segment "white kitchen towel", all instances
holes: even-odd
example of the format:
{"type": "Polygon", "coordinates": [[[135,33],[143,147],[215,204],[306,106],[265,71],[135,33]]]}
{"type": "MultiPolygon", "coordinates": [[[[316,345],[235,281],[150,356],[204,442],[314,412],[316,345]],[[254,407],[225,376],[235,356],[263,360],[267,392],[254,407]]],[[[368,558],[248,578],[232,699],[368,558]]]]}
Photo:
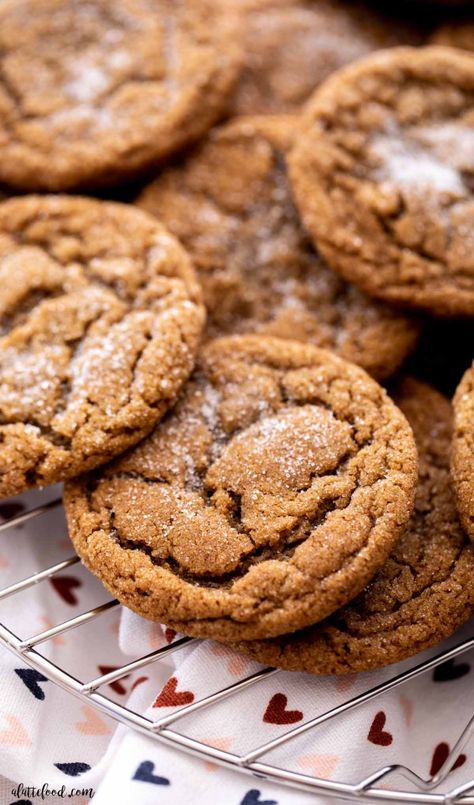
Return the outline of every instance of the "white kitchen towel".
{"type": "MultiPolygon", "coordinates": [[[[0,652],[0,773],[7,781],[0,789],[3,804],[41,801],[31,787],[64,790],[74,805],[84,805],[92,788],[97,805],[147,803],[211,805],[291,805],[306,802],[324,803],[328,798],[306,794],[257,777],[224,768],[122,727],[55,685],[4,648],[0,652]]],[[[382,766],[396,762],[410,767],[425,778],[438,769],[470,716],[474,654],[465,655],[303,735],[261,759],[265,762],[329,780],[356,783],[382,766]]],[[[416,663],[439,648],[397,667],[339,679],[281,672],[265,678],[248,689],[171,726],[180,733],[232,753],[245,754],[416,663]]],[[[102,690],[115,701],[158,720],[258,670],[261,666],[216,643],[195,641],[166,660],[141,669],[102,690]]],[[[89,623],[38,646],[39,651],[82,680],[89,680],[175,639],[174,633],[122,610],[114,609],[89,623]]],[[[0,621],[23,639],[110,599],[106,591],[79,563],[53,578],[0,602],[0,621]]],[[[0,587],[5,587],[72,554],[61,508],[0,534],[0,587]]],[[[0,519],[58,495],[58,487],[42,493],[36,492],[0,504],[0,519]]],[[[474,748],[464,747],[444,789],[474,777],[474,748]]],[[[395,775],[380,785],[410,789],[410,783],[395,775]]],[[[472,622],[443,646],[453,645],[473,633],[472,622]]]]}

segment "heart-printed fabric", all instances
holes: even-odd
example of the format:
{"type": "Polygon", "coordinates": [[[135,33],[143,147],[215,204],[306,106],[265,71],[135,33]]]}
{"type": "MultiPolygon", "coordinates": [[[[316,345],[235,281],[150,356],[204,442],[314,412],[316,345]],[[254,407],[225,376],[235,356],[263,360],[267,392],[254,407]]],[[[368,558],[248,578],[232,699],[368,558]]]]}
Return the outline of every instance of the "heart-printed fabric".
{"type": "MultiPolygon", "coordinates": [[[[435,676],[429,673],[350,713],[302,735],[271,755],[269,761],[317,778],[357,782],[378,768],[397,761],[412,768],[425,778],[439,771],[454,744],[462,723],[463,697],[468,696],[470,674],[474,659],[467,656],[447,665],[435,676]],[[439,696],[441,678],[450,693],[450,702],[439,696]],[[459,716],[457,724],[451,713],[456,708],[459,716]]],[[[212,747],[239,755],[301,726],[350,698],[355,697],[421,660],[417,657],[395,667],[372,673],[335,678],[283,672],[268,677],[233,697],[168,726],[212,747]]],[[[140,805],[156,803],[156,787],[151,783],[137,791],[135,772],[145,760],[153,764],[153,773],[168,778],[171,785],[160,788],[160,804],[185,803],[190,794],[190,781],[198,781],[192,800],[200,805],[223,801],[242,805],[260,805],[271,802],[281,805],[298,805],[305,802],[329,805],[327,798],[294,791],[263,780],[249,786],[248,778],[210,762],[183,756],[142,736],[128,734],[123,740],[96,796],[96,805],[104,805],[121,791],[132,801],[137,795],[140,805]]],[[[156,721],[169,717],[214,692],[258,671],[262,666],[240,657],[231,646],[197,642],[173,655],[174,672],[163,686],[152,694],[146,714],[156,721]]],[[[468,747],[455,761],[449,782],[454,785],[474,774],[474,756],[468,747]]],[[[128,648],[134,630],[141,627],[144,635],[150,626],[128,614],[122,623],[121,637],[128,648]]],[[[469,625],[442,647],[456,643],[469,634],[469,625]]],[[[396,787],[401,781],[388,778],[383,785],[396,787]]]]}
{"type": "MultiPolygon", "coordinates": [[[[28,798],[11,794],[16,784],[40,787],[46,782],[51,788],[96,789],[105,771],[107,754],[112,749],[117,723],[62,690],[39,671],[6,650],[0,647],[0,778],[10,781],[0,791],[0,802],[8,803],[28,798]]],[[[0,605],[0,620],[22,639],[39,633],[109,599],[109,595],[81,565],[77,564],[24,592],[6,599],[0,605]]],[[[66,559],[74,553],[66,533],[61,508],[56,508],[42,516],[0,534],[0,589],[16,582],[32,573],[66,559]]],[[[119,647],[120,612],[114,610],[88,626],[86,634],[71,630],[38,647],[57,664],[84,680],[92,679],[126,663],[131,658],[119,647]]],[[[0,503],[0,523],[49,500],[57,499],[62,492],[58,486],[41,492],[35,491],[0,503]]],[[[117,701],[126,701],[131,689],[145,676],[141,670],[102,689],[104,693],[117,701]]],[[[157,687],[166,680],[166,673],[154,678],[157,687]]],[[[71,805],[78,805],[80,799],[70,797],[71,805]]]]}

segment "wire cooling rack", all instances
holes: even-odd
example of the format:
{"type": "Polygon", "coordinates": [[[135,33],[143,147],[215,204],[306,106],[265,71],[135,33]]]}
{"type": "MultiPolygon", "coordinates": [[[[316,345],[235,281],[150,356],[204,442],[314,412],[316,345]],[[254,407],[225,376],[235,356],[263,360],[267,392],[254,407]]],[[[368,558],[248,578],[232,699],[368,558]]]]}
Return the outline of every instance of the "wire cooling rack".
{"type": "MultiPolygon", "coordinates": [[[[354,784],[322,779],[264,762],[264,758],[273,750],[318,727],[433,669],[440,664],[451,660],[474,647],[474,637],[427,660],[348,700],[334,708],[289,730],[275,739],[257,747],[243,755],[238,755],[193,739],[179,732],[179,721],[185,717],[211,707],[279,672],[276,668],[265,668],[199,700],[178,709],[172,714],[153,720],[116,702],[99,690],[123,678],[132,672],[158,662],[198,641],[191,638],[183,638],[89,681],[80,680],[41,654],[37,647],[72,629],[77,629],[108,611],[121,606],[117,601],[111,600],[35,635],[19,636],[0,620],[0,643],[62,688],[123,724],[165,744],[236,770],[316,794],[356,801],[411,803],[434,803],[474,805],[474,779],[442,793],[432,791],[445,781],[457,758],[474,731],[474,715],[465,728],[438,772],[425,780],[407,767],[395,763],[381,768],[374,773],[354,784]],[[379,785],[395,772],[413,785],[416,790],[390,790],[379,785]]],[[[0,602],[52,577],[81,560],[74,555],[0,590],[0,602]]],[[[10,529],[45,514],[62,504],[58,499],[25,511],[0,524],[0,533],[10,529]]]]}

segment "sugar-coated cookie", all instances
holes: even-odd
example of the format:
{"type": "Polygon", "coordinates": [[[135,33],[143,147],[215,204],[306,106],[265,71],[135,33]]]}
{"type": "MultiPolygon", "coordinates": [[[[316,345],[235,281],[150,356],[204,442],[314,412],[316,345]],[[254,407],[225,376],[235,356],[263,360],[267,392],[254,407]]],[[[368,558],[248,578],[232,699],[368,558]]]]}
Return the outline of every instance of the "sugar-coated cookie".
{"type": "Polygon", "coordinates": [[[345,278],[377,298],[439,314],[474,314],[474,56],[456,49],[431,46],[423,48],[395,48],[371,55],[332,75],[314,95],[307,108],[301,134],[290,157],[290,173],[297,202],[306,225],[327,262],[345,278]]]}
{"type": "Polygon", "coordinates": [[[52,483],[104,463],[146,435],[170,406],[192,369],[205,316],[199,288],[189,258],[177,241],[153,218],[131,206],[70,196],[24,196],[0,203],[0,496],[10,496],[28,487],[52,483]]]}
{"type": "Polygon", "coordinates": [[[0,182],[26,190],[56,190],[112,184],[135,175],[204,133],[216,121],[238,76],[240,46],[235,17],[210,0],[4,0],[0,4],[0,182]]]}
{"type": "Polygon", "coordinates": [[[381,566],[406,525],[412,511],[417,474],[416,448],[410,426],[383,389],[360,368],[314,346],[262,336],[238,336],[209,342],[201,351],[199,365],[174,409],[146,440],[107,467],[66,484],[65,505],[71,540],[86,565],[122,603],[147,618],[160,620],[187,634],[232,640],[279,635],[309,624],[330,614],[358,593],[381,566]]]}
{"type": "Polygon", "coordinates": [[[284,161],[299,126],[299,116],[270,115],[237,119],[217,129],[186,156],[164,171],[142,191],[137,201],[140,207],[157,216],[183,243],[192,257],[200,279],[208,312],[207,336],[253,332],[299,340],[333,350],[346,359],[359,364],[379,380],[391,375],[415,346],[419,327],[413,319],[383,303],[376,302],[338,276],[315,250],[294,206],[284,161]]]}

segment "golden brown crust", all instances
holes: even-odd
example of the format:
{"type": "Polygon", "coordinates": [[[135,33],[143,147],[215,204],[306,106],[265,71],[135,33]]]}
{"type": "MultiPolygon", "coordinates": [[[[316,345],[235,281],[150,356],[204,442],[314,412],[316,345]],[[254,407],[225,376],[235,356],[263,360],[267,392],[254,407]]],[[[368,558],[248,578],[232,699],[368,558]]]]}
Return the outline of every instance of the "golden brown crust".
{"type": "Polygon", "coordinates": [[[259,336],[243,336],[210,341],[202,350],[200,364],[174,410],[146,441],[103,470],[66,485],[65,504],[71,539],[84,562],[123,603],[148,618],[163,620],[183,632],[229,640],[277,635],[326,616],[360,591],[385,559],[411,514],[417,470],[416,450],[409,425],[380,386],[361,369],[325,351],[298,343],[259,336]]]}
{"type": "Polygon", "coordinates": [[[218,9],[213,0],[96,0],[85,4],[79,0],[5,0],[0,7],[0,181],[19,188],[56,190],[110,184],[136,174],[201,135],[216,121],[240,70],[235,17],[218,9]]]}
{"type": "Polygon", "coordinates": [[[291,670],[305,671],[319,674],[355,672],[372,669],[402,660],[437,643],[451,634],[474,613],[474,595],[472,591],[472,580],[474,572],[474,552],[457,518],[449,477],[449,451],[452,429],[452,412],[448,401],[432,388],[415,380],[405,379],[397,388],[395,398],[413,428],[419,451],[420,473],[414,512],[405,533],[376,577],[355,600],[322,623],[303,631],[274,640],[239,643],[237,648],[257,661],[291,670]]]}
{"type": "Polygon", "coordinates": [[[241,0],[238,7],[249,12],[245,18],[243,70],[230,106],[231,115],[275,114],[298,111],[316,87],[329,75],[340,67],[377,49],[403,44],[417,44],[422,37],[407,25],[403,26],[400,21],[367,8],[363,3],[339,0],[241,0]]]}
{"type": "Polygon", "coordinates": [[[48,484],[102,464],[145,436],[170,406],[193,367],[204,317],[199,287],[188,257],[176,240],[156,220],[132,207],[89,199],[60,196],[27,196],[0,203],[0,496],[13,495],[30,486],[48,484]]]}
{"type": "Polygon", "coordinates": [[[455,427],[454,432],[452,458],[452,471],[459,513],[464,527],[474,541],[474,365],[466,371],[454,397],[455,427]]]}
{"type": "Polygon", "coordinates": [[[305,223],[329,264],[346,278],[378,298],[442,314],[474,314],[474,256],[472,228],[474,209],[474,56],[448,47],[397,48],[374,54],[342,70],[327,80],[309,103],[300,137],[290,158],[290,172],[297,201],[305,223]]]}
{"type": "Polygon", "coordinates": [[[292,143],[300,119],[296,116],[269,116],[237,119],[212,132],[207,139],[173,167],[162,172],[138,197],[138,205],[159,218],[181,241],[191,254],[200,278],[208,311],[207,336],[254,332],[299,340],[336,351],[341,356],[360,365],[379,379],[386,378],[396,370],[416,343],[418,325],[413,319],[372,300],[353,286],[349,285],[330,269],[315,251],[294,207],[287,176],[284,158],[292,143]]]}

